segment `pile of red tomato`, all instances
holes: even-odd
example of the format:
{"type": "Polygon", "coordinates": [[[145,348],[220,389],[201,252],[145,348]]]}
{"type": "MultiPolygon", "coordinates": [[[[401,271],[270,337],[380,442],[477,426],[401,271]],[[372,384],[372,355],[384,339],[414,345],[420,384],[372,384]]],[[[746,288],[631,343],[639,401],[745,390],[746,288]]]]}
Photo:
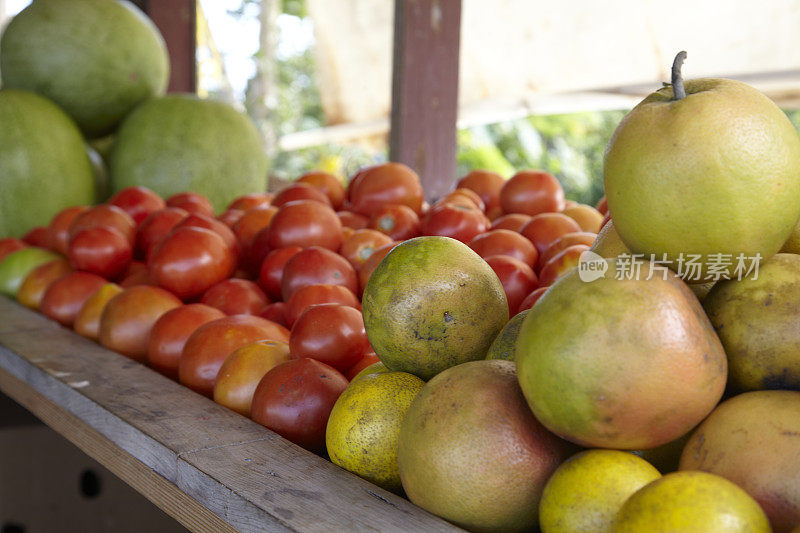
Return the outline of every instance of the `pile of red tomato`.
{"type": "Polygon", "coordinates": [[[46,248],[62,256],[29,271],[16,294],[17,300],[83,335],[144,364],[194,390],[253,419],[313,452],[324,453],[325,424],[333,404],[355,375],[378,360],[367,339],[360,310],[360,294],[377,264],[400,241],[422,235],[441,235],[464,241],[495,270],[507,294],[511,316],[533,305],[537,297],[589,247],[601,225],[604,212],[565,201],[561,186],[550,173],[523,170],[508,180],[490,171],[473,171],[459,180],[455,189],[429,207],[417,175],[403,164],[389,163],[363,168],[345,186],[330,173],[311,171],[277,193],[250,194],[234,200],[225,212],[215,217],[209,199],[189,191],[164,199],[140,186],[119,191],[106,205],[69,207],[56,215],[47,226],[33,229],[22,239],[0,239],[0,259],[26,246],[46,248]]]}

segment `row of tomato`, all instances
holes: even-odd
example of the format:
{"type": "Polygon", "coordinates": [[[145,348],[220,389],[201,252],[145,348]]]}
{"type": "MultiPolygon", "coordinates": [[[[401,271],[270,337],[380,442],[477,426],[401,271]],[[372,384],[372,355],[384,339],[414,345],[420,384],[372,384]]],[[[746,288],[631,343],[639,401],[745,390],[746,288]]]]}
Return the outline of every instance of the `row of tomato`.
{"type": "Polygon", "coordinates": [[[29,271],[16,293],[17,300],[115,351],[146,364],[165,375],[261,423],[312,451],[323,451],[325,423],[335,400],[355,375],[378,360],[366,337],[358,298],[376,265],[398,241],[422,235],[444,235],[468,243],[497,273],[506,292],[511,316],[527,307],[592,244],[604,215],[591,207],[567,203],[557,180],[545,172],[524,171],[507,180],[491,172],[475,171],[460,179],[454,191],[428,207],[417,175],[405,165],[390,163],[362,169],[345,188],[337,178],[324,172],[310,172],[276,194],[249,194],[236,199],[216,218],[208,198],[187,191],[164,199],[142,187],[123,189],[105,205],[69,207],[21,239],[0,239],[0,257],[31,244],[59,255],[29,271]]]}

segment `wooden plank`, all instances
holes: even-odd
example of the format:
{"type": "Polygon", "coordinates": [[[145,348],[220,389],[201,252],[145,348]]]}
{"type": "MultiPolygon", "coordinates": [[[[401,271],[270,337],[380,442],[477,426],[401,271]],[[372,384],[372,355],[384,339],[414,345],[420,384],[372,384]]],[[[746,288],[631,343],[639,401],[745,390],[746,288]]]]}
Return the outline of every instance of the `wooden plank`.
{"type": "Polygon", "coordinates": [[[438,199],[450,189],[456,180],[456,122],[457,118],[461,0],[395,0],[393,73],[390,142],[390,160],[406,163],[418,172],[429,201],[438,199]]]}
{"type": "Polygon", "coordinates": [[[171,71],[168,92],[181,92],[192,93],[196,92],[197,82],[196,55],[196,0],[134,0],[136,4],[151,18],[160,31],[166,43],[169,54],[171,71]]]}
{"type": "Polygon", "coordinates": [[[287,530],[298,531],[461,531],[450,524],[296,446],[250,420],[224,408],[133,361],[82,338],[6,298],[0,296],[0,324],[26,324],[25,331],[0,331],[0,389],[31,411],[194,531],[220,531],[218,523],[212,524],[212,515],[239,531],[287,530]],[[197,504],[187,517],[181,514],[183,508],[192,505],[185,497],[197,504]],[[199,512],[198,505],[210,514],[199,512]]]}

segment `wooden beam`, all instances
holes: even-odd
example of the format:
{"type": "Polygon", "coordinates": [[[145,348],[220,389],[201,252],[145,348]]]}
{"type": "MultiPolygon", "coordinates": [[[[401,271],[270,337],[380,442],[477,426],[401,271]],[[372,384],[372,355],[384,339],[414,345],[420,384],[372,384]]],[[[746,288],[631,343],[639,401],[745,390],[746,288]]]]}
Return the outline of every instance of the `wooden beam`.
{"type": "Polygon", "coordinates": [[[452,186],[456,179],[456,126],[458,102],[458,88],[461,0],[395,0],[393,73],[390,141],[390,160],[406,163],[418,172],[428,199],[435,200],[445,194],[452,186]]]}
{"type": "Polygon", "coordinates": [[[166,43],[169,55],[171,72],[168,92],[196,93],[197,83],[196,56],[196,0],[134,0],[135,4],[143,10],[155,24],[161,33],[166,43]]]}

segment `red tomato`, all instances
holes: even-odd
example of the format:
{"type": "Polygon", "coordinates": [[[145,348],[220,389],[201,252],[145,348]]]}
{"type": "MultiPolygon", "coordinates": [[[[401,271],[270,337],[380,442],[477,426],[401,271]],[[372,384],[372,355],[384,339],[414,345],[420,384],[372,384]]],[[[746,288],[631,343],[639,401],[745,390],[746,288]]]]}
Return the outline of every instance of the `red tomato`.
{"type": "Polygon", "coordinates": [[[179,360],[186,341],[200,326],[217,319],[226,317],[223,312],[215,308],[202,304],[188,304],[173,309],[163,314],[152,327],[148,342],[147,359],[151,367],[165,376],[177,381],[179,360]]]}
{"type": "Polygon", "coordinates": [[[286,303],[286,322],[288,327],[292,327],[297,319],[303,311],[312,305],[327,303],[335,303],[354,307],[360,311],[361,307],[357,297],[348,289],[340,285],[321,284],[304,287],[295,292],[286,303]]]}
{"type": "Polygon", "coordinates": [[[119,285],[124,288],[131,287],[137,285],[156,285],[150,278],[149,271],[145,263],[141,261],[132,261],[124,273],[120,277],[119,285]]]}
{"type": "Polygon", "coordinates": [[[187,299],[199,296],[215,284],[229,277],[235,270],[236,265],[235,258],[230,248],[219,234],[208,229],[197,227],[176,228],[155,250],[147,263],[151,279],[160,286],[172,292],[182,299],[187,299]]]}
{"type": "Polygon", "coordinates": [[[147,259],[154,249],[172,230],[179,223],[190,214],[181,208],[173,207],[169,207],[152,213],[140,223],[137,229],[136,244],[136,256],[147,259]]]}
{"type": "Polygon", "coordinates": [[[357,230],[343,241],[339,254],[349,261],[357,271],[369,257],[378,249],[390,244],[394,243],[392,238],[378,231],[370,229],[357,230]]]}
{"type": "Polygon", "coordinates": [[[70,226],[76,217],[90,208],[87,206],[74,206],[63,209],[52,218],[48,227],[48,248],[59,253],[66,256],[68,247],[70,226]]]}
{"type": "Polygon", "coordinates": [[[324,248],[313,246],[301,251],[291,257],[285,264],[281,286],[283,300],[288,301],[292,294],[301,288],[313,285],[326,284],[344,286],[356,295],[358,291],[358,281],[356,272],[352,265],[342,256],[324,248]]]}
{"type": "Polygon", "coordinates": [[[596,209],[603,215],[608,215],[608,209],[606,196],[604,195],[598,202],[596,205],[596,209]]]}
{"type": "Polygon", "coordinates": [[[396,243],[391,243],[376,250],[361,266],[358,272],[359,282],[359,295],[362,295],[365,287],[372,273],[385,256],[396,246],[396,243]]]}
{"type": "Polygon", "coordinates": [[[579,225],[571,218],[560,213],[543,213],[533,217],[522,229],[520,233],[534,244],[541,257],[549,246],[565,234],[570,233],[574,233],[582,231],[579,225]]]}
{"type": "Polygon", "coordinates": [[[485,205],[485,209],[487,213],[493,209],[500,207],[500,192],[506,180],[498,174],[494,172],[486,170],[473,170],[464,176],[456,183],[456,187],[469,189],[477,193],[485,205]]]}
{"type": "Polygon", "coordinates": [[[485,232],[489,229],[489,221],[481,211],[475,208],[468,208],[458,205],[441,204],[433,206],[422,221],[421,230],[423,235],[434,235],[450,237],[465,243],[470,241],[478,235],[485,232]]]}
{"type": "Polygon", "coordinates": [[[210,230],[220,235],[233,254],[234,259],[238,260],[239,254],[239,246],[235,235],[231,229],[227,225],[220,221],[213,218],[195,214],[190,214],[175,226],[172,231],[185,227],[197,227],[210,230]]]}
{"type": "Polygon", "coordinates": [[[244,211],[251,208],[263,205],[269,205],[273,198],[273,195],[268,193],[250,193],[237,198],[231,202],[227,208],[228,210],[237,209],[244,211]]]}
{"type": "Polygon", "coordinates": [[[375,353],[367,353],[366,355],[348,370],[345,374],[348,380],[352,381],[353,378],[364,369],[373,364],[380,362],[380,360],[375,353]]]}
{"type": "Polygon", "coordinates": [[[110,299],[104,308],[100,320],[98,340],[102,345],[139,362],[146,362],[149,339],[152,327],[163,314],[182,305],[181,301],[171,293],[161,288],[145,285],[129,287],[110,299]]]}
{"type": "Polygon", "coordinates": [[[261,244],[259,242],[259,248],[254,248],[254,242],[258,234],[263,230],[268,227],[278,208],[273,206],[260,206],[246,211],[237,221],[232,228],[238,240],[241,253],[241,266],[249,272],[257,274],[263,259],[260,248],[261,244]]]}
{"type": "Polygon", "coordinates": [[[372,349],[367,339],[361,312],[352,307],[333,303],[316,305],[307,308],[296,320],[290,334],[289,348],[292,358],[297,359],[306,357],[318,360],[335,368],[344,373],[372,349]]]}
{"type": "Polygon", "coordinates": [[[511,213],[495,219],[494,220],[491,226],[491,230],[500,229],[505,229],[517,232],[520,232],[522,228],[532,217],[528,215],[517,213],[511,213]]]}
{"type": "Polygon", "coordinates": [[[244,213],[244,210],[238,209],[228,209],[216,218],[230,228],[233,226],[244,213]]]}
{"type": "Polygon", "coordinates": [[[498,276],[506,294],[510,315],[514,314],[525,297],[527,295],[538,286],[537,276],[529,265],[515,258],[501,255],[487,257],[485,260],[498,276]]]}
{"type": "Polygon", "coordinates": [[[107,283],[105,279],[98,275],[86,272],[75,271],[64,276],[51,283],[43,294],[39,310],[46,316],[57,321],[64,326],[72,327],[76,316],[89,298],[101,287],[107,283]]]}
{"type": "Polygon", "coordinates": [[[336,213],[339,218],[343,228],[351,228],[355,230],[367,228],[369,224],[369,219],[363,215],[349,211],[337,211],[336,213]]]}
{"type": "Polygon", "coordinates": [[[342,240],[341,223],[337,215],[330,207],[314,201],[306,200],[300,200],[295,202],[290,202],[282,206],[273,218],[269,228],[269,248],[276,249],[291,246],[299,246],[303,247],[320,246],[335,251],[340,248],[342,240]]]}
{"type": "Polygon", "coordinates": [[[485,258],[496,255],[503,255],[513,257],[533,267],[537,264],[538,253],[535,247],[528,239],[516,232],[504,229],[495,229],[487,232],[476,237],[468,243],[470,248],[483,258],[485,258]]]}
{"type": "Polygon", "coordinates": [[[228,279],[218,283],[207,290],[201,299],[201,303],[220,309],[227,315],[245,314],[252,315],[260,315],[270,302],[262,290],[252,281],[241,279],[228,279]]]}
{"type": "Polygon", "coordinates": [[[136,224],[140,223],[151,213],[165,208],[166,204],[164,200],[153,191],[145,187],[139,186],[132,186],[121,190],[112,197],[108,203],[117,206],[130,215],[136,224]]]}
{"type": "Polygon", "coordinates": [[[28,244],[19,239],[15,238],[4,238],[0,240],[0,262],[7,255],[15,251],[28,247],[28,244]]]}
{"type": "Polygon", "coordinates": [[[284,269],[286,264],[292,257],[304,248],[297,246],[292,246],[271,251],[263,260],[260,271],[258,281],[259,286],[264,290],[269,298],[273,300],[282,300],[282,294],[281,285],[284,269]]]}
{"type": "Polygon", "coordinates": [[[472,206],[484,212],[485,212],[485,204],[479,195],[470,189],[463,188],[459,189],[457,188],[440,199],[437,203],[453,203],[466,206],[472,206]]]}
{"type": "Polygon", "coordinates": [[[267,306],[263,312],[259,316],[266,319],[281,325],[282,326],[287,327],[286,318],[286,302],[273,302],[267,306]]]}
{"type": "Polygon", "coordinates": [[[47,288],[56,280],[73,271],[66,259],[57,259],[40,265],[29,272],[22,282],[16,294],[16,298],[19,303],[33,309],[38,310],[40,306],[43,296],[47,288]]]}
{"type": "Polygon", "coordinates": [[[500,193],[500,202],[504,213],[521,213],[533,216],[542,213],[563,211],[565,204],[564,191],[557,179],[547,172],[535,170],[525,170],[517,173],[504,184],[500,193]]]}
{"type": "Polygon", "coordinates": [[[115,279],[123,273],[131,262],[133,254],[131,243],[116,228],[99,226],[85,229],[78,232],[70,239],[68,250],[68,258],[71,265],[74,269],[94,273],[109,279],[115,279]]]}
{"type": "Polygon", "coordinates": [[[559,278],[578,265],[581,254],[590,248],[586,245],[582,244],[576,244],[566,248],[555,255],[541,268],[540,275],[540,285],[545,286],[551,285],[559,278]]]}
{"type": "Polygon", "coordinates": [[[556,255],[565,249],[576,244],[582,244],[587,246],[591,246],[596,238],[596,234],[588,232],[580,232],[576,233],[568,233],[561,236],[548,247],[547,248],[539,261],[539,265],[541,266],[545,264],[556,255]]]}
{"type": "Polygon", "coordinates": [[[353,178],[348,187],[348,198],[353,211],[369,217],[379,209],[388,205],[406,205],[419,214],[422,208],[423,196],[423,191],[418,175],[412,169],[401,163],[390,162],[365,168],[359,171],[353,178]]]}
{"type": "Polygon", "coordinates": [[[525,297],[518,308],[517,313],[518,313],[524,310],[532,308],[541,296],[546,292],[549,287],[547,286],[543,286],[535,289],[529,294],[525,297]]]}
{"type": "Polygon", "coordinates": [[[70,225],[69,230],[69,237],[70,241],[80,231],[94,227],[111,227],[119,231],[132,245],[135,243],[136,229],[136,224],[132,218],[124,211],[118,207],[106,204],[101,204],[82,212],[76,216],[70,225]]]}
{"type": "Polygon", "coordinates": [[[345,195],[345,190],[341,180],[332,174],[324,171],[316,170],[305,173],[297,179],[297,183],[305,183],[314,186],[326,194],[331,204],[334,209],[339,209],[344,201],[345,195]]]}
{"type": "Polygon", "coordinates": [[[178,208],[182,209],[188,213],[198,214],[210,217],[214,217],[214,209],[209,199],[202,194],[190,192],[184,192],[173,195],[166,199],[166,206],[178,208]]]}
{"type": "Polygon", "coordinates": [[[255,390],[251,410],[252,419],[307,450],[320,454],[325,451],[325,437],[327,422],[331,411],[340,394],[347,388],[348,381],[342,374],[332,367],[313,359],[304,358],[285,362],[275,367],[264,375],[255,390]]]}
{"type": "Polygon", "coordinates": [[[410,208],[404,205],[390,205],[377,210],[373,215],[368,226],[385,234],[395,241],[401,241],[416,237],[420,235],[420,220],[418,215],[410,208]]]}
{"type": "Polygon", "coordinates": [[[291,201],[306,200],[310,200],[319,202],[325,205],[331,206],[330,200],[326,194],[319,189],[307,183],[294,183],[284,188],[276,195],[272,201],[273,206],[279,207],[291,201]]]}
{"type": "Polygon", "coordinates": [[[27,232],[21,239],[25,243],[32,246],[43,248],[49,248],[49,228],[42,226],[36,226],[27,232]]]}
{"type": "Polygon", "coordinates": [[[261,340],[271,340],[289,343],[289,333],[286,328],[262,318],[249,315],[234,315],[211,321],[199,327],[187,340],[179,360],[178,373],[180,382],[194,391],[209,397],[213,395],[213,388],[219,369],[227,357],[235,350],[247,344],[261,340]]]}

